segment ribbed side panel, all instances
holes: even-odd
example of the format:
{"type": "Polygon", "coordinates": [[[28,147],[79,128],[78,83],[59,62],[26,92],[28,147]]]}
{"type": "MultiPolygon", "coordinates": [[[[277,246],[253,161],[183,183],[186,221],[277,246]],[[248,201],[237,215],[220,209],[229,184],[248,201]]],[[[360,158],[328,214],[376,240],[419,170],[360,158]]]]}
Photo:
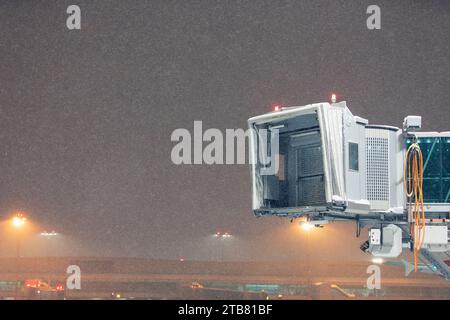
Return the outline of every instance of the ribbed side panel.
{"type": "Polygon", "coordinates": [[[389,179],[390,175],[389,164],[389,135],[385,130],[371,129],[366,129],[366,167],[367,189],[367,197],[371,204],[371,209],[386,209],[389,207],[390,187],[390,183],[389,179]]]}

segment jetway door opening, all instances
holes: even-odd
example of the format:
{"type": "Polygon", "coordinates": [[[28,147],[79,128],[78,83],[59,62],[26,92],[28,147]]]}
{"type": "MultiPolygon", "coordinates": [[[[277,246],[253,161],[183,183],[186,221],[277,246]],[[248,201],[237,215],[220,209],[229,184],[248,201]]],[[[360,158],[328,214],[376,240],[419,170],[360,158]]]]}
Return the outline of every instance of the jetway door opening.
{"type": "MultiPolygon", "coordinates": [[[[267,128],[276,127],[279,131],[279,153],[278,158],[279,170],[273,175],[260,175],[258,168],[255,179],[262,181],[262,204],[261,209],[268,209],[297,208],[311,206],[326,205],[325,192],[324,173],[322,143],[317,113],[308,113],[310,114],[301,115],[283,121],[269,122],[259,126],[259,128],[267,128]]],[[[255,152],[260,152],[256,148],[255,152]]]]}
{"type": "Polygon", "coordinates": [[[322,157],[322,151],[319,130],[310,132],[291,135],[289,136],[288,155],[287,157],[288,161],[287,165],[288,177],[289,207],[300,207],[312,205],[322,205],[325,203],[324,182],[323,162],[322,157]]]}

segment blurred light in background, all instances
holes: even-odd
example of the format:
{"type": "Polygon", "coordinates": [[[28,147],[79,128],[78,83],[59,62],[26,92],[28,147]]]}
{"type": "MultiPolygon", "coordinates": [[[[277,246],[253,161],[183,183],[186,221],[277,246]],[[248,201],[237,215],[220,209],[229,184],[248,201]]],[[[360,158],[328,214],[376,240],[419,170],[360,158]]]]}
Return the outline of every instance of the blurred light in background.
{"type": "Polygon", "coordinates": [[[27,220],[25,216],[23,214],[19,213],[14,216],[11,221],[14,228],[18,229],[22,228],[25,224],[27,220]]]}

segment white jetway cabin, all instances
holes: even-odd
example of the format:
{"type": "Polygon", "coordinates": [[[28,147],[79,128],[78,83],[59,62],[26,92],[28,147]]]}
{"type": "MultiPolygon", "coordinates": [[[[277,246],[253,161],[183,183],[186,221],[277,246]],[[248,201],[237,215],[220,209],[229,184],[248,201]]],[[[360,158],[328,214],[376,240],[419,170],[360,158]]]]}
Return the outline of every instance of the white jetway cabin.
{"type": "MultiPolygon", "coordinates": [[[[347,107],[345,102],[331,104],[321,103],[298,107],[291,107],[248,119],[249,127],[254,130],[250,145],[256,159],[261,152],[262,139],[258,139],[258,130],[265,129],[273,136],[274,128],[278,130],[279,152],[278,160],[279,164],[278,172],[273,175],[261,174],[263,166],[259,160],[252,163],[253,209],[256,215],[278,215],[295,217],[311,212],[337,212],[351,215],[364,214],[375,211],[386,211],[402,213],[403,202],[402,167],[403,158],[401,137],[402,133],[400,129],[387,126],[370,126],[367,120],[353,115],[347,107]]],[[[273,162],[276,157],[270,157],[273,162]]]]}
{"type": "Polygon", "coordinates": [[[352,114],[345,102],[312,104],[304,106],[279,108],[275,111],[249,119],[251,172],[253,213],[257,216],[278,216],[292,218],[305,217],[308,223],[318,226],[333,220],[355,220],[357,237],[362,227],[369,227],[369,240],[362,244],[361,249],[378,257],[395,257],[401,254],[402,247],[410,247],[414,252],[416,269],[418,255],[429,261],[432,268],[449,279],[450,271],[447,265],[434,258],[431,252],[447,254],[448,248],[448,225],[450,217],[450,132],[418,132],[421,127],[421,116],[406,116],[402,129],[390,126],[369,124],[367,120],[352,114]]]}

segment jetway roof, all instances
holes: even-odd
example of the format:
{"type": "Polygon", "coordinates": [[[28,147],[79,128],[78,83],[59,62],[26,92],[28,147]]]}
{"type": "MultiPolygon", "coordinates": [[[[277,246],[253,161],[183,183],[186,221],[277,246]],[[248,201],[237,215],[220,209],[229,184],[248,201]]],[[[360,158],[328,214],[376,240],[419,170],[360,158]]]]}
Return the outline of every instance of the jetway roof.
{"type": "Polygon", "coordinates": [[[249,124],[256,123],[263,123],[281,121],[292,117],[298,115],[302,115],[315,112],[318,108],[341,108],[346,109],[346,113],[351,114],[356,122],[368,125],[368,120],[358,116],[354,116],[348,108],[345,101],[335,103],[331,104],[327,102],[317,103],[300,106],[282,107],[281,110],[269,112],[258,116],[251,117],[248,121],[249,124]]]}

